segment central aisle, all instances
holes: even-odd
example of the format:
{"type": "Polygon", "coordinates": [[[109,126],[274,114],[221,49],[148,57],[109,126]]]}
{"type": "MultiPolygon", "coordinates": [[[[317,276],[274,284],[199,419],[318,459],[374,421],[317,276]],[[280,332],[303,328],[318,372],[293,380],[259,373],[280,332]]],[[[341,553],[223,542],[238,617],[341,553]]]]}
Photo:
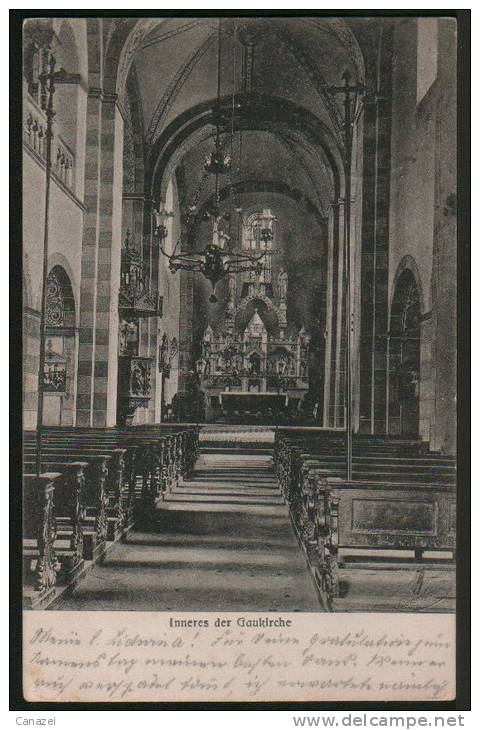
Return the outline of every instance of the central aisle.
{"type": "Polygon", "coordinates": [[[96,565],[70,596],[55,606],[55,610],[233,611],[321,611],[315,590],[289,520],[287,510],[275,481],[269,453],[265,453],[203,454],[198,460],[193,479],[178,486],[157,509],[150,525],[131,532],[124,542],[111,548],[103,565],[96,565]]]}

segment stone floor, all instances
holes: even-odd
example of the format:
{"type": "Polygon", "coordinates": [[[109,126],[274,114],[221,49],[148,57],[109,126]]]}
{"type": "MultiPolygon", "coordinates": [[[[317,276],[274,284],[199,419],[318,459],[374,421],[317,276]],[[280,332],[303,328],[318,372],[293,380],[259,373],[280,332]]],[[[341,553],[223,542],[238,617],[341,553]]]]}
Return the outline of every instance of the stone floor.
{"type": "Polygon", "coordinates": [[[69,597],[64,598],[55,610],[234,611],[321,611],[313,583],[292,530],[286,508],[273,476],[269,453],[261,455],[203,455],[197,463],[194,479],[181,485],[159,506],[150,524],[131,532],[125,542],[112,547],[103,565],[96,565],[69,597]]]}

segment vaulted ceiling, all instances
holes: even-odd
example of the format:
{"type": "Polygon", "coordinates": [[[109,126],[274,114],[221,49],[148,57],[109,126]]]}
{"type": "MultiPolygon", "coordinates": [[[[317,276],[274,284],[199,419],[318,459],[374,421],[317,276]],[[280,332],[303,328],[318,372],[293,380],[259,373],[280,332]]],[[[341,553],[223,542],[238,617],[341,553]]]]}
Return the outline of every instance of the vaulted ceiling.
{"type": "MultiPolygon", "coordinates": [[[[279,184],[307,201],[323,216],[337,188],[342,155],[342,100],[329,92],[329,87],[341,85],[344,71],[348,69],[355,83],[365,79],[363,56],[354,30],[356,22],[335,18],[224,18],[221,22],[221,93],[224,118],[223,132],[224,144],[232,149],[234,164],[229,185],[278,189],[279,184]]],[[[204,158],[212,147],[215,130],[215,107],[219,46],[219,18],[168,18],[150,21],[138,35],[130,67],[129,88],[136,88],[136,100],[145,148],[146,167],[151,173],[153,197],[162,197],[168,180],[180,165],[183,170],[187,196],[196,195],[200,183],[200,205],[213,193],[211,181],[201,181],[204,158]]]]}
{"type": "MultiPolygon", "coordinates": [[[[226,18],[222,22],[222,94],[232,94],[235,65],[235,86],[239,92],[242,87],[242,29],[247,21],[254,45],[253,91],[286,98],[310,110],[325,122],[338,125],[341,110],[337,104],[329,99],[325,91],[326,86],[341,83],[343,71],[348,67],[355,78],[359,79],[364,75],[362,57],[354,36],[343,21],[336,19],[259,18],[252,20],[226,18]]],[[[174,118],[192,106],[215,97],[217,86],[218,18],[184,19],[169,18],[145,37],[140,48],[135,54],[134,62],[144,114],[144,127],[150,144],[174,118]]]]}

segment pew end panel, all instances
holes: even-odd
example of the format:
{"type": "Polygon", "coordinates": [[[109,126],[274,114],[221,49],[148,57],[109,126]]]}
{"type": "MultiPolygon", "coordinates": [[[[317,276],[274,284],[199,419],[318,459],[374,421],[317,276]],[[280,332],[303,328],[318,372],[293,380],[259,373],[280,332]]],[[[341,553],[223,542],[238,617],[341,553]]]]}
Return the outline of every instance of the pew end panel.
{"type": "Polygon", "coordinates": [[[83,461],[72,461],[65,464],[62,471],[62,478],[56,483],[55,500],[55,510],[57,526],[57,533],[55,546],[58,561],[60,565],[58,573],[58,582],[64,584],[73,583],[84,568],[83,524],[86,516],[85,503],[85,473],[88,463],[83,461]]]}
{"type": "Polygon", "coordinates": [[[56,530],[55,503],[55,487],[62,478],[62,474],[58,472],[47,472],[38,476],[31,474],[24,474],[23,485],[23,559],[24,603],[25,608],[36,608],[47,604],[55,593],[55,587],[57,580],[57,571],[59,567],[55,549],[56,530]]]}
{"type": "Polygon", "coordinates": [[[95,455],[90,458],[85,474],[85,515],[83,523],[83,531],[84,559],[96,562],[102,562],[106,553],[108,524],[107,516],[108,498],[106,487],[106,482],[108,474],[109,464],[111,457],[106,453],[99,455],[95,455]]]}
{"type": "MultiPolygon", "coordinates": [[[[346,598],[345,585],[342,592],[340,574],[354,580],[354,570],[390,571],[389,582],[393,584],[400,571],[416,571],[420,577],[427,571],[451,572],[454,568],[456,517],[456,493],[451,487],[433,485],[363,484],[327,479],[322,480],[323,501],[326,506],[326,538],[319,540],[318,555],[319,559],[316,572],[319,589],[329,610],[341,609],[342,598],[346,598]],[[425,559],[423,554],[428,551],[439,557],[425,559]]],[[[418,584],[412,584],[413,597],[419,599],[418,584]]],[[[420,605],[419,601],[409,604],[407,599],[406,606],[420,605]]],[[[367,575],[363,571],[362,580],[367,575]]],[[[432,598],[432,608],[436,604],[432,598]]]]}

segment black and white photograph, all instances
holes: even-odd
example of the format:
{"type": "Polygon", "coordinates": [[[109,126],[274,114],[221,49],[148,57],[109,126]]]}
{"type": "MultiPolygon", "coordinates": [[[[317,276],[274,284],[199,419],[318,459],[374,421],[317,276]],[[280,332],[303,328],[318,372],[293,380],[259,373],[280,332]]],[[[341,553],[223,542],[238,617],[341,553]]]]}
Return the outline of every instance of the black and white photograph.
{"type": "Polygon", "coordinates": [[[457,441],[457,19],[441,15],[267,14],[169,14],[165,17],[60,12],[34,16],[23,19],[22,117],[23,465],[22,596],[24,615],[55,616],[65,633],[82,611],[94,625],[103,612],[142,612],[171,613],[170,626],[182,626],[182,613],[242,613],[244,625],[284,627],[282,616],[348,614],[370,614],[370,627],[383,620],[393,627],[400,614],[454,622],[456,598],[457,441]]]}

